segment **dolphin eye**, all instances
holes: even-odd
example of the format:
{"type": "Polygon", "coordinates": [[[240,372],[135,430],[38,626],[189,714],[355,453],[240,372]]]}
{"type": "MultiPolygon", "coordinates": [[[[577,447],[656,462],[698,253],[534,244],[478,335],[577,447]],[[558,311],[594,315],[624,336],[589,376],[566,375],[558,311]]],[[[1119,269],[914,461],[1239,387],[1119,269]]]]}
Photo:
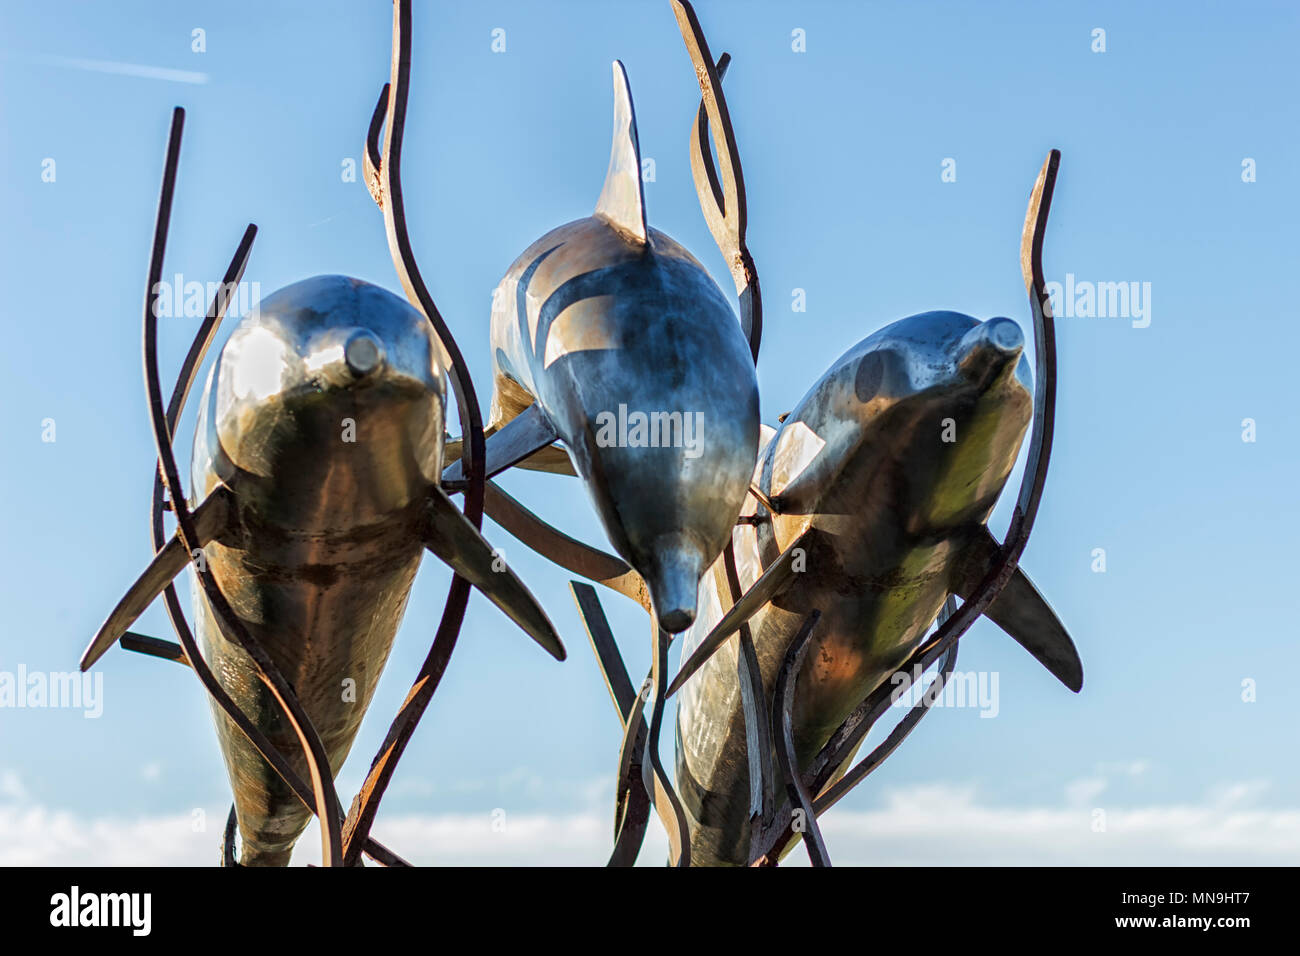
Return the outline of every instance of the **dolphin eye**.
{"type": "Polygon", "coordinates": [[[859,363],[855,378],[855,393],[858,400],[865,403],[874,398],[879,391],[884,377],[884,361],[879,351],[872,351],[862,358],[859,363]]]}

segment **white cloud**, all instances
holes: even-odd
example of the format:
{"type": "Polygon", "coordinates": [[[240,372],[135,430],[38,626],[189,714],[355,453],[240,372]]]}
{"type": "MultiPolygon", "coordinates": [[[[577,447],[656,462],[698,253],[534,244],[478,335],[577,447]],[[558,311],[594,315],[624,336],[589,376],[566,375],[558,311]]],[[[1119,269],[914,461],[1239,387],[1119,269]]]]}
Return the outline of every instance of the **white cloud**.
{"type": "Polygon", "coordinates": [[[1258,788],[1248,785],[1219,793],[1208,801],[1145,806],[1009,807],[981,803],[972,788],[945,786],[904,788],[892,792],[880,810],[831,812],[823,819],[823,833],[834,864],[972,865],[1241,865],[1290,863],[1300,851],[1300,809],[1266,809],[1246,806],[1258,788]],[[1095,809],[1104,811],[1105,831],[1094,831],[1095,809]]]}
{"type": "Polygon", "coordinates": [[[0,866],[50,866],[213,865],[219,860],[220,826],[209,826],[207,832],[193,832],[190,814],[130,819],[99,818],[89,819],[73,813],[36,806],[0,805],[0,866]]]}
{"type": "Polygon", "coordinates": [[[1066,785],[1065,791],[1067,803],[1073,806],[1090,803],[1106,789],[1108,782],[1105,777],[1093,777],[1073,781],[1066,785]]]}
{"type": "MultiPolygon", "coordinates": [[[[821,820],[833,863],[840,865],[1059,865],[1240,865],[1289,863],[1300,853],[1300,810],[1259,806],[1264,784],[1250,781],[1223,785],[1195,802],[1138,806],[1105,806],[1105,831],[1094,831],[1096,805],[1087,799],[1058,806],[1005,806],[983,801],[974,787],[948,784],[919,785],[891,790],[880,807],[868,810],[833,809],[821,820]]],[[[216,865],[225,811],[208,810],[204,832],[195,832],[192,812],[139,818],[88,817],[33,804],[15,773],[0,773],[0,865],[216,865]]],[[[592,809],[568,813],[507,813],[494,819],[491,813],[382,815],[374,835],[413,863],[424,865],[603,865],[613,842],[609,811],[592,809]]],[[[644,865],[662,865],[667,839],[653,819],[640,860],[644,865]]],[[[317,862],[319,842],[314,827],[300,840],[294,863],[317,862]]],[[[807,865],[803,848],[795,848],[786,864],[807,865]]],[[[1096,784],[1093,779],[1080,782],[1074,796],[1085,797],[1083,783],[1096,784]]]]}
{"type": "Polygon", "coordinates": [[[1109,775],[1139,776],[1145,773],[1150,767],[1150,761],[1146,759],[1135,759],[1114,763],[1102,763],[1097,766],[1098,773],[1109,775]]]}
{"type": "Polygon", "coordinates": [[[23,801],[27,799],[27,793],[18,774],[10,769],[0,773],[0,800],[23,801]]]}
{"type": "Polygon", "coordinates": [[[9,54],[16,58],[39,64],[76,70],[120,75],[137,78],[197,85],[207,84],[210,78],[206,73],[116,61],[109,61],[40,54],[9,54]]]}

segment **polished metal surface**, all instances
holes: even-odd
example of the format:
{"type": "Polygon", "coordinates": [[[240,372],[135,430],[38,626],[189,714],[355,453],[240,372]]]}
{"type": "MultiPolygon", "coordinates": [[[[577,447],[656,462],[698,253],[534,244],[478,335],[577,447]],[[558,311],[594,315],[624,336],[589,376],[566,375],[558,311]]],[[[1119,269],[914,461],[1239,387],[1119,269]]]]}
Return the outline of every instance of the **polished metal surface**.
{"type": "MultiPolygon", "coordinates": [[[[115,643],[189,665],[208,693],[235,797],[222,862],[247,865],[284,865],[313,812],[320,818],[323,863],[354,866],[363,851],[386,866],[407,864],[368,835],[381,798],[456,644],[471,585],[479,589],[557,659],[565,653],[543,609],[477,532],[484,513],[556,563],[638,601],[652,616],[651,675],[635,689],[593,588],[574,582],[574,593],[622,728],[611,866],[634,863],[653,807],[665,828],[674,865],[774,865],[802,833],[814,865],[831,865],[816,819],[888,757],[928,709],[920,703],[856,766],[856,750],[886,707],[891,675],[938,664],[937,688],[952,674],[960,634],[983,612],[1077,692],[1083,669],[1068,633],[1018,565],[1041,499],[1054,426],[1055,342],[1040,254],[1060,154],[1051,151],[1032,193],[1020,252],[1035,325],[1036,393],[1015,322],[934,311],[899,321],[869,337],[840,358],[775,430],[759,428],[755,369],[763,327],[758,277],[745,242],[746,204],[738,151],[721,85],[730,57],[713,58],[690,3],[670,0],[702,92],[690,140],[690,165],[707,223],[732,274],[740,304],[740,325],[726,298],[688,251],[647,224],[635,114],[623,65],[614,62],[614,133],[606,179],[592,216],[554,229],[522,253],[497,287],[491,321],[495,392],[486,429],[465,363],[416,266],[406,224],[399,170],[410,77],[411,3],[394,0],[392,68],[365,137],[366,184],[382,210],[395,268],[410,305],[376,286],[335,275],[312,278],[275,293],[233,331],[204,389],[187,503],[171,446],[176,419],[228,303],[215,298],[163,413],[154,290],[145,297],[145,379],[158,458],[152,511],[155,556],[90,643],[83,669],[115,643]],[[435,640],[345,819],[333,785],[383,670],[424,547],[455,571],[435,640]],[[621,559],[566,537],[487,480],[512,465],[579,475],[621,559]],[[1031,417],[1035,431],[1007,538],[995,541],[985,524],[1014,464],[1031,417]],[[181,645],[125,630],[162,593],[181,645]],[[679,690],[676,781],[662,764],[658,743],[667,701],[679,690]],[[198,642],[189,630],[170,582],[193,561],[198,642]],[[463,441],[445,440],[446,375],[455,391],[463,441]],[[676,680],[667,672],[671,635],[689,628],[676,680]],[[164,494],[178,529],[164,540],[164,494]]],[[[174,112],[147,288],[161,275],[183,116],[174,112]]],[[[238,284],[256,229],[250,225],[227,273],[226,286],[238,284]]]]}
{"type": "Polygon", "coordinates": [[[658,622],[669,633],[681,631],[694,619],[699,578],[724,545],[745,498],[758,438],[758,393],[751,353],[729,302],[696,259],[670,237],[646,226],[632,102],[621,64],[614,63],[615,128],[608,176],[594,216],[561,226],[536,241],[513,263],[495,292],[491,326],[495,387],[488,431],[499,429],[536,402],[582,479],[614,547],[646,581],[658,622]]]}
{"type": "MultiPolygon", "coordinates": [[[[446,384],[427,323],[407,302],[377,287],[337,275],[303,281],[273,294],[234,330],[209,377],[202,400],[192,470],[196,498],[201,499],[222,484],[235,490],[235,530],[206,548],[207,563],[232,608],[289,680],[323,741],[334,774],[342,765],[384,666],[423,549],[419,511],[439,471],[446,384]]],[[[235,797],[244,865],[283,864],[311,814],[224,714],[214,707],[214,717],[235,797]]],[[[297,743],[245,653],[221,633],[208,607],[197,594],[195,604],[201,648],[229,694],[302,773],[297,743]]]]}
{"type": "MultiPolygon", "coordinates": [[[[299,815],[320,817],[322,862],[327,866],[358,865],[363,852],[384,866],[409,865],[368,835],[382,792],[441,677],[458,637],[469,587],[476,587],[554,657],[564,659],[564,647],[537,600],[478,532],[485,489],[484,436],[468,369],[421,278],[406,237],[399,173],[411,44],[408,0],[394,0],[393,68],[366,137],[368,182],[383,210],[396,270],[420,321],[439,394],[435,416],[403,445],[386,434],[374,473],[380,514],[402,488],[400,473],[414,462],[421,494],[403,507],[405,530],[455,571],[435,639],[346,819],[332,781],[356,724],[328,747],[285,672],[326,671],[335,665],[381,670],[404,601],[378,601],[370,620],[363,609],[350,620],[348,594],[331,593],[341,563],[331,547],[368,544],[329,538],[358,529],[352,502],[333,501],[348,477],[324,451],[320,415],[338,401],[337,389],[365,382],[391,385],[389,348],[381,331],[360,323],[338,324],[340,311],[330,284],[360,286],[399,302],[371,285],[325,276],[294,287],[304,302],[272,302],[299,319],[280,323],[251,315],[228,344],[234,369],[225,394],[208,389],[195,446],[195,487],[209,492],[190,512],[172,445],[174,428],[198,369],[246,265],[256,227],[250,224],[186,356],[165,412],[157,346],[157,300],[186,111],[174,108],[144,297],[143,354],[149,417],[157,452],[152,505],[153,559],[98,630],[82,658],[83,671],[119,640],[128,648],[188,665],[211,699],[239,803],[256,803],[259,782],[264,796],[278,783],[299,802],[299,815]],[[444,366],[454,387],[464,436],[464,511],[457,510],[438,483],[443,447],[444,366]],[[172,581],[190,563],[195,573],[195,603],[207,649],[231,653],[238,679],[215,675],[179,604],[172,581]],[[302,653],[270,654],[230,595],[262,614],[261,624],[299,635],[302,653]],[[126,631],[160,593],[180,644],[126,631]],[[312,468],[295,471],[294,449],[324,468],[317,510],[301,491],[312,468]],[[225,589],[208,565],[208,548],[239,551],[225,589]],[[351,626],[388,634],[380,648],[353,653],[351,626]],[[161,519],[167,509],[175,514],[175,534],[166,541],[161,519]],[[338,527],[312,524],[338,505],[338,527]],[[242,562],[272,554],[272,567],[242,562]],[[301,666],[324,648],[324,661],[301,666]],[[277,480],[291,471],[299,482],[277,480]],[[435,453],[424,459],[431,435],[435,453]],[[306,526],[308,540],[293,542],[306,526]],[[276,578],[293,580],[279,589],[276,578]]],[[[267,850],[248,837],[244,864],[283,864],[292,845],[267,850]]],[[[289,811],[268,799],[243,817],[274,831],[289,811]]],[[[235,866],[235,807],[231,810],[221,862],[235,866]]],[[[336,441],[356,445],[358,420],[346,415],[336,441]]],[[[357,679],[344,675],[338,697],[357,705],[357,679]]],[[[407,365],[401,333],[393,356],[407,365]]],[[[418,361],[415,378],[426,377],[418,361]]]]}
{"type": "MultiPolygon", "coordinates": [[[[814,756],[853,708],[913,652],[956,584],[967,542],[981,530],[1010,472],[1031,416],[1032,388],[1019,327],[1007,318],[982,322],[953,312],[932,312],[899,321],[869,337],[839,359],[791,412],[764,447],[754,474],[757,487],[779,509],[769,522],[737,527],[734,536],[741,586],[751,587],[776,555],[807,531],[805,567],[749,621],[765,687],[770,695],[791,640],[810,611],[822,612],[795,687],[792,716],[793,741],[801,763],[814,756]]],[[[692,821],[691,853],[695,863],[744,865],[748,860],[749,784],[735,642],[728,642],[685,684],[679,696],[677,784],[692,821]]],[[[684,658],[722,616],[719,589],[727,587],[720,560],[702,584],[702,614],[684,640],[684,658]]],[[[751,499],[746,515],[761,507],[751,499]]]]}

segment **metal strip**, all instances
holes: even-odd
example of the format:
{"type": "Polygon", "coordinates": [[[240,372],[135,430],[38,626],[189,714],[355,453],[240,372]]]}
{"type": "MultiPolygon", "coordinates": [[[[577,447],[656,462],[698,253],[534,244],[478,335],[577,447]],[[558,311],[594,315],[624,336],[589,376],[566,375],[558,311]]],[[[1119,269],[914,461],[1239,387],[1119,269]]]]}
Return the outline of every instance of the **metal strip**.
{"type": "MultiPolygon", "coordinates": [[[[464,515],[477,528],[481,528],[485,493],[485,444],[480,407],[466,363],[448,327],[430,295],[415,260],[406,224],[400,170],[409,88],[412,36],[410,3],[406,0],[393,0],[393,36],[390,81],[382,91],[367,132],[365,158],[367,185],[383,213],[391,257],[407,298],[426,316],[442,346],[456,398],[464,445],[464,515]],[[382,154],[377,143],[381,125],[386,134],[382,154]]],[[[462,625],[471,586],[466,579],[454,574],[442,616],[432,645],[353,802],[344,826],[345,862],[355,863],[366,841],[383,796],[400,759],[446,669],[462,625]]]]}
{"type": "Polygon", "coordinates": [[[761,295],[757,272],[745,239],[747,219],[744,182],[734,131],[722,88],[722,80],[731,57],[726,53],[715,63],[693,8],[687,0],[672,0],[675,15],[701,88],[701,100],[690,140],[690,161],[700,206],[710,230],[731,272],[740,303],[742,328],[750,344],[753,359],[757,364],[762,332],[761,295]],[[722,174],[714,166],[707,138],[711,131],[722,174]]]}
{"type": "Polygon", "coordinates": [[[881,764],[906,738],[929,711],[931,706],[950,678],[956,663],[959,643],[954,643],[944,654],[939,665],[939,673],[925,690],[920,701],[915,704],[901,722],[896,725],[886,739],[865,758],[817,797],[814,806],[818,815],[829,809],[881,764]]]}
{"type": "Polygon", "coordinates": [[[487,485],[486,513],[509,533],[532,550],[568,571],[603,585],[639,603],[647,611],[651,610],[648,590],[640,575],[619,558],[571,538],[534,514],[490,480],[487,485]]]}
{"type": "Polygon", "coordinates": [[[654,689],[654,698],[642,767],[642,778],[652,795],[652,802],[667,832],[674,865],[678,867],[689,867],[691,856],[688,824],[679,796],[671,785],[659,753],[659,737],[663,722],[667,682],[668,650],[672,637],[652,619],[653,637],[653,659],[651,675],[654,689]]]}
{"type": "MultiPolygon", "coordinates": [[[[750,796],[750,822],[752,830],[770,826],[775,810],[775,790],[771,762],[773,747],[769,708],[752,634],[747,621],[740,624],[736,666],[745,726],[750,796]]],[[[728,595],[733,607],[742,595],[732,539],[724,550],[723,561],[728,595]]]]}
{"type": "Polygon", "coordinates": [[[629,739],[627,732],[628,722],[644,699],[633,687],[595,588],[585,582],[571,581],[570,586],[624,733],[624,741],[620,751],[620,770],[617,783],[614,828],[615,844],[607,865],[611,867],[633,866],[642,845],[649,819],[650,799],[641,780],[640,756],[644,747],[644,734],[641,730],[629,739]],[[629,759],[624,765],[625,752],[629,759]]]}
{"type": "Polygon", "coordinates": [[[812,866],[829,867],[831,863],[817,820],[818,812],[800,774],[793,737],[792,716],[797,677],[811,645],[811,635],[820,617],[820,611],[813,611],[808,616],[793,639],[782,662],[776,686],[773,704],[774,717],[779,720],[780,732],[777,756],[785,780],[786,790],[791,804],[802,816],[802,830],[812,866]]]}

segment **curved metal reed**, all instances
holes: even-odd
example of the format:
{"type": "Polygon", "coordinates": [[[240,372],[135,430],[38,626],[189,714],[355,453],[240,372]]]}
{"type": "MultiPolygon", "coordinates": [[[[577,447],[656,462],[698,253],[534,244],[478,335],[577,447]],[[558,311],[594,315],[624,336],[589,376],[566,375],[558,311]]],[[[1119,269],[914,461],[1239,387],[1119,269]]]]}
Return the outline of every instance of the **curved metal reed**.
{"type": "MultiPolygon", "coordinates": [[[[789,645],[778,675],[773,701],[773,714],[780,729],[779,745],[775,749],[791,805],[802,815],[801,826],[812,866],[830,867],[830,859],[818,823],[811,795],[808,791],[799,772],[797,755],[793,738],[793,724],[792,717],[796,682],[810,646],[811,635],[820,617],[820,611],[812,611],[805,620],[789,645]]],[[[751,824],[751,833],[762,832],[751,824]]],[[[767,751],[763,751],[763,761],[767,761],[767,751]]]]}
{"type": "MultiPolygon", "coordinates": [[[[383,88],[368,129],[365,152],[367,186],[383,212],[390,251],[398,277],[409,300],[426,316],[443,348],[456,398],[464,444],[463,471],[464,515],[476,528],[482,525],[485,490],[485,442],[480,408],[467,365],[446,323],[435,305],[416,263],[407,229],[400,174],[401,156],[409,90],[411,51],[411,9],[408,0],[394,0],[393,43],[390,82],[383,88]],[[385,137],[382,152],[377,138],[382,127],[385,137]]],[[[453,575],[442,617],[428,653],[367,774],[362,787],[352,805],[344,827],[345,859],[350,864],[357,860],[375,818],[380,803],[400,759],[446,669],[462,625],[471,586],[466,579],[453,575]]]]}

